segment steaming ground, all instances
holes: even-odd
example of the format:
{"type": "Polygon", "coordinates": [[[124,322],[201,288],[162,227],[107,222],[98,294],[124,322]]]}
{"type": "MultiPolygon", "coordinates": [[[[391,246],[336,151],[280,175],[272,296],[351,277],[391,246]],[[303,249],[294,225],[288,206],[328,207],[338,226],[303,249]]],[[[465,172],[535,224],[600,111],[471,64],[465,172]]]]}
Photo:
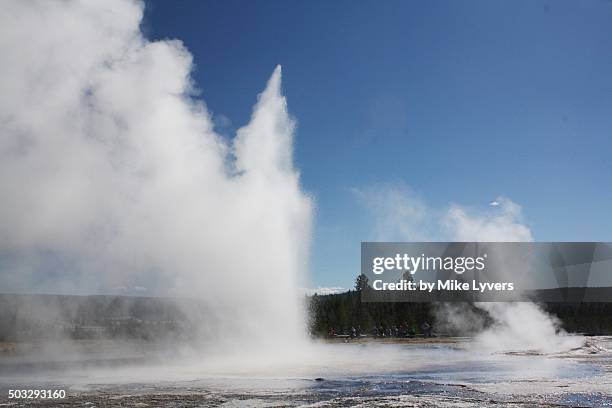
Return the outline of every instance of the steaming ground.
{"type": "Polygon", "coordinates": [[[8,388],[66,388],[69,396],[64,402],[68,404],[119,405],[146,404],[153,406],[343,406],[351,405],[376,406],[534,406],[601,406],[612,403],[612,337],[592,337],[581,340],[580,347],[561,352],[507,351],[487,352],[477,342],[466,338],[441,339],[428,342],[402,341],[391,343],[366,342],[340,343],[316,343],[300,351],[289,346],[274,359],[255,353],[246,358],[220,354],[195,354],[184,351],[162,355],[159,350],[140,345],[134,349],[126,345],[118,351],[114,342],[106,349],[99,343],[84,344],[82,357],[68,362],[61,358],[61,348],[54,360],[37,361],[31,349],[22,356],[17,352],[3,353],[0,365],[0,382],[4,399],[8,388]]]}

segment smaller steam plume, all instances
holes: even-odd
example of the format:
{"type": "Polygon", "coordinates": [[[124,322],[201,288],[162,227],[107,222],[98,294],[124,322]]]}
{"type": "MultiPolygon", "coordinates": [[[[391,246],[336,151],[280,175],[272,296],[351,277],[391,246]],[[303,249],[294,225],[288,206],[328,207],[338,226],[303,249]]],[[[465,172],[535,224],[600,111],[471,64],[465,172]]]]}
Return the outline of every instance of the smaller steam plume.
{"type": "MultiPolygon", "coordinates": [[[[524,222],[521,206],[506,197],[499,197],[483,210],[465,207],[455,204],[444,210],[431,208],[404,184],[379,186],[356,190],[358,196],[372,213],[376,238],[382,240],[428,241],[519,242],[533,242],[532,232],[524,222]]],[[[437,309],[439,323],[443,328],[475,337],[474,345],[492,352],[505,351],[532,351],[544,353],[558,352],[581,346],[581,337],[568,335],[560,326],[559,321],[537,305],[529,302],[495,303],[481,302],[473,305],[446,303],[439,305],[437,309]]],[[[521,266],[513,265],[507,269],[510,274],[523,272],[515,270],[521,266]]]]}

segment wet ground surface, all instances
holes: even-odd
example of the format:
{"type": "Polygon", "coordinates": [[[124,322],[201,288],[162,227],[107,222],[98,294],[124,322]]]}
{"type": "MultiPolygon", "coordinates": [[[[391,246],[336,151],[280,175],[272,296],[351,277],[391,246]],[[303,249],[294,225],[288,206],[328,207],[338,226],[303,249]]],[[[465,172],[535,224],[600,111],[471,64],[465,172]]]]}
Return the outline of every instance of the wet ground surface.
{"type": "Polygon", "coordinates": [[[404,406],[427,407],[453,406],[468,407],[496,406],[503,407],[531,407],[540,406],[557,407],[561,406],[596,407],[612,406],[612,396],[599,393],[591,393],[533,394],[516,396],[483,392],[464,385],[426,383],[415,381],[411,381],[401,385],[393,384],[393,389],[381,390],[380,385],[362,381],[350,385],[333,382],[320,388],[288,390],[281,392],[254,391],[237,393],[229,392],[218,392],[195,388],[185,388],[167,389],[163,387],[146,388],[136,384],[90,392],[69,392],[67,399],[53,400],[3,401],[1,406],[24,406],[43,407],[66,406],[99,407],[114,406],[131,407],[281,407],[292,406],[319,407],[354,406],[397,407],[404,406]]]}
{"type": "MultiPolygon", "coordinates": [[[[340,364],[341,359],[318,365],[295,376],[284,374],[278,377],[239,374],[226,377],[210,375],[196,376],[197,371],[189,371],[171,380],[154,380],[159,374],[147,378],[144,371],[131,372],[134,381],[126,381],[119,366],[110,368],[102,374],[89,371],[62,373],[68,367],[44,367],[47,373],[41,373],[42,368],[31,362],[15,371],[17,361],[12,360],[5,364],[0,363],[0,406],[163,407],[282,407],[286,406],[329,407],[343,406],[384,407],[414,406],[419,407],[477,407],[488,406],[511,407],[559,406],[596,407],[612,406],[612,338],[590,338],[582,348],[548,356],[529,353],[507,353],[503,355],[477,356],[448,345],[392,345],[397,365],[366,368],[340,364]],[[65,389],[68,396],[64,399],[8,400],[8,389],[20,388],[65,389]]],[[[349,344],[335,346],[334,355],[344,348],[352,348],[362,353],[372,349],[349,344]]],[[[391,351],[383,348],[376,352],[391,351]]]]}

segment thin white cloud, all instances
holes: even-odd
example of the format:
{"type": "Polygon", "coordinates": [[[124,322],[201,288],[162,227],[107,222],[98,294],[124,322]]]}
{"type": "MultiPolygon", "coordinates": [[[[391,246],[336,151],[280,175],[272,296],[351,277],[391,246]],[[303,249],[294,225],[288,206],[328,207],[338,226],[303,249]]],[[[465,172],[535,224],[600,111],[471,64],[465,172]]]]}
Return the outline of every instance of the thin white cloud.
{"type": "Polygon", "coordinates": [[[362,188],[355,188],[351,190],[356,197],[368,210],[372,216],[373,239],[381,241],[425,241],[430,240],[432,233],[432,227],[431,222],[433,217],[432,210],[426,205],[425,201],[406,185],[402,183],[388,183],[376,186],[369,186],[362,188]]]}
{"type": "Polygon", "coordinates": [[[471,209],[457,205],[452,205],[441,220],[441,224],[451,238],[456,241],[473,241],[494,242],[498,241],[513,242],[529,242],[534,240],[531,230],[524,224],[521,206],[506,197],[499,197],[496,201],[497,205],[492,207],[490,211],[479,209],[471,209]]]}
{"type": "Polygon", "coordinates": [[[521,206],[506,197],[500,196],[486,208],[472,207],[457,204],[453,204],[445,208],[435,208],[428,205],[425,200],[403,183],[389,183],[378,186],[351,189],[356,197],[367,208],[371,215],[373,239],[383,241],[533,241],[532,231],[524,223],[521,206]]]}

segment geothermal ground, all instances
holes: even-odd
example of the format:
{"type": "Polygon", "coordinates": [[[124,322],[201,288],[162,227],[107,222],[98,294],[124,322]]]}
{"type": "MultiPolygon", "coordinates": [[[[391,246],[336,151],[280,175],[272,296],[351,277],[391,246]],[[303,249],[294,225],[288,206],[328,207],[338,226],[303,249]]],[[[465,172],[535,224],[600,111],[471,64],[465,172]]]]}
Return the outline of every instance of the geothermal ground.
{"type": "Polygon", "coordinates": [[[171,363],[154,362],[146,347],[113,346],[90,343],[67,359],[58,357],[67,349],[55,348],[55,358],[47,347],[44,361],[38,356],[32,347],[22,354],[17,347],[5,346],[0,362],[0,406],[95,406],[188,407],[367,406],[387,407],[404,406],[434,407],[443,406],[477,407],[484,406],[578,406],[589,407],[612,406],[612,337],[587,337],[582,347],[558,353],[516,352],[494,353],[477,351],[469,339],[424,342],[404,341],[393,343],[363,342],[315,344],[308,352],[294,358],[269,358],[264,355],[239,358],[208,355],[194,356],[187,353],[171,358],[171,363]],[[68,397],[61,400],[8,400],[9,389],[65,389],[68,397]],[[99,351],[86,354],[86,348],[99,351]]]}

